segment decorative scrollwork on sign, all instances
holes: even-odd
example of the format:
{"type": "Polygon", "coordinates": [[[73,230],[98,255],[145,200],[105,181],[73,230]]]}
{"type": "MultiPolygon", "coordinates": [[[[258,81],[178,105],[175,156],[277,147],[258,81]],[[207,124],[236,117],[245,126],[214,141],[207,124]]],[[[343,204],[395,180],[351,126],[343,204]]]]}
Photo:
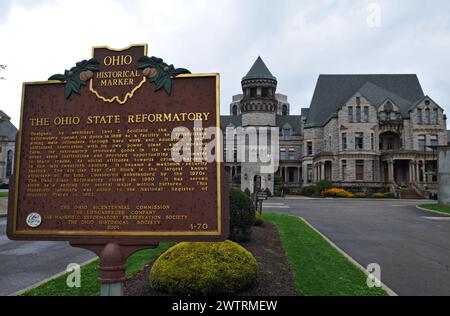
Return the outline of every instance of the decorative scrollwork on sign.
{"type": "Polygon", "coordinates": [[[163,59],[155,57],[149,57],[145,56],[141,58],[140,57],[138,67],[139,69],[143,70],[143,74],[148,78],[148,82],[155,84],[155,92],[164,89],[168,95],[171,95],[172,89],[172,78],[182,74],[188,74],[192,73],[188,70],[183,68],[176,68],[172,65],[169,65],[163,61],[163,59]]]}
{"type": "Polygon", "coordinates": [[[66,99],[69,99],[72,93],[80,94],[81,87],[86,85],[89,80],[93,78],[94,72],[99,71],[99,62],[94,59],[84,60],[75,64],[77,65],[69,70],[65,70],[64,74],[56,74],[50,77],[49,80],[55,80],[67,83],[66,84],[64,95],[66,99]]]}

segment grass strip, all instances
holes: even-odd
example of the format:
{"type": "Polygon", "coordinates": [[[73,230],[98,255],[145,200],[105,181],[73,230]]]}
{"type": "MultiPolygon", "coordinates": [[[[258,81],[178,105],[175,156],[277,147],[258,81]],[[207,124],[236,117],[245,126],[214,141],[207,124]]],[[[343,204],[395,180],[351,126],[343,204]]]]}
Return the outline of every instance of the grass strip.
{"type": "MultiPolygon", "coordinates": [[[[81,288],[69,288],[66,283],[66,281],[68,274],[63,275],[23,294],[23,296],[100,296],[100,286],[98,282],[98,267],[99,261],[97,260],[82,267],[81,268],[81,288]]],[[[145,250],[138,252],[129,257],[127,261],[127,265],[126,274],[128,278],[142,269],[147,264],[171,247],[174,243],[163,243],[158,248],[145,250]]]]}
{"type": "Polygon", "coordinates": [[[427,210],[437,211],[449,214],[450,216],[450,207],[446,206],[444,206],[436,204],[430,204],[426,205],[418,205],[422,208],[429,209],[427,210]]]}
{"type": "Polygon", "coordinates": [[[298,217],[267,213],[263,215],[264,219],[274,224],[279,230],[284,250],[295,273],[297,290],[301,295],[310,296],[385,296],[388,294],[381,288],[369,288],[367,285],[367,275],[352,263],[321,236],[298,217]]]}

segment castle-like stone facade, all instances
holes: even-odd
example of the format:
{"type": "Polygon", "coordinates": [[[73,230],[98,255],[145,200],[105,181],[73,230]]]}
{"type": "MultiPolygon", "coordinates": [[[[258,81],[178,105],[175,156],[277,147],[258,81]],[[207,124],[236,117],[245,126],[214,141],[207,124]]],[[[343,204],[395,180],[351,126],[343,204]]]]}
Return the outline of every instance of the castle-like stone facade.
{"type": "Polygon", "coordinates": [[[16,127],[10,122],[11,118],[6,114],[0,110],[0,185],[4,185],[9,184],[9,180],[13,172],[14,164],[14,159],[16,139],[16,135],[18,131],[16,127]]]}
{"type": "MultiPolygon", "coordinates": [[[[262,60],[258,58],[248,74],[242,80],[243,94],[234,96],[230,108],[230,116],[221,116],[222,128],[233,127],[279,127],[280,167],[275,174],[259,174],[260,164],[250,163],[226,162],[226,168],[230,174],[230,180],[240,184],[242,189],[254,190],[256,181],[260,181],[258,186],[274,191],[274,176],[281,176],[285,187],[300,187],[314,184],[323,180],[328,180],[342,187],[350,187],[361,191],[389,189],[394,192],[402,192],[406,195],[423,196],[437,191],[437,158],[434,147],[448,144],[448,132],[443,108],[424,93],[416,75],[321,75],[318,80],[310,107],[301,111],[300,115],[291,115],[287,96],[276,93],[277,80],[270,72],[262,60]]],[[[236,145],[224,149],[237,151],[236,145]]]]}

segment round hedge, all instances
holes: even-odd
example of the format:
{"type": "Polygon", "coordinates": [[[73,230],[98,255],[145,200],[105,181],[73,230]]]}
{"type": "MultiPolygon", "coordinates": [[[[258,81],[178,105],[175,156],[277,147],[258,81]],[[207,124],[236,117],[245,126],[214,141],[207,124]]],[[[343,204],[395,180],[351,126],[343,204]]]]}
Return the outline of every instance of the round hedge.
{"type": "Polygon", "coordinates": [[[230,241],[218,243],[193,243],[183,242],[171,248],[156,260],[150,272],[149,276],[150,286],[161,292],[176,295],[209,295],[232,294],[242,291],[255,283],[258,275],[258,265],[254,256],[238,244],[230,241]]]}

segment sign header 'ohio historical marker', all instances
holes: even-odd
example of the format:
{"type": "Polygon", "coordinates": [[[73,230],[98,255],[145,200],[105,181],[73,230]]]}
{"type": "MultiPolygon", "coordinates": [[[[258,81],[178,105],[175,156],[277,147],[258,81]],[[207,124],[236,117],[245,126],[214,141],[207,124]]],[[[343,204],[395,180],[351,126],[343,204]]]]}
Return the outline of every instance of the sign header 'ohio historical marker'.
{"type": "MultiPolygon", "coordinates": [[[[228,238],[228,196],[226,184],[222,185],[222,165],[217,162],[211,163],[196,161],[175,163],[170,155],[177,141],[171,138],[172,131],[183,126],[193,134],[202,135],[207,128],[215,128],[220,136],[219,74],[196,75],[164,63],[162,59],[147,56],[147,45],[134,45],[120,51],[101,46],[93,49],[93,58],[79,63],[64,74],[52,76],[48,82],[24,83],[23,90],[21,125],[17,143],[17,155],[9,203],[8,235],[11,239],[68,240],[77,245],[95,244],[104,246],[112,241],[120,245],[134,245],[155,244],[160,241],[220,241],[228,238]],[[201,128],[194,124],[202,120],[201,128]]],[[[212,142],[200,138],[201,145],[192,135],[192,148],[212,142]]],[[[216,137],[216,151],[221,152],[220,139],[216,137]]]]}

